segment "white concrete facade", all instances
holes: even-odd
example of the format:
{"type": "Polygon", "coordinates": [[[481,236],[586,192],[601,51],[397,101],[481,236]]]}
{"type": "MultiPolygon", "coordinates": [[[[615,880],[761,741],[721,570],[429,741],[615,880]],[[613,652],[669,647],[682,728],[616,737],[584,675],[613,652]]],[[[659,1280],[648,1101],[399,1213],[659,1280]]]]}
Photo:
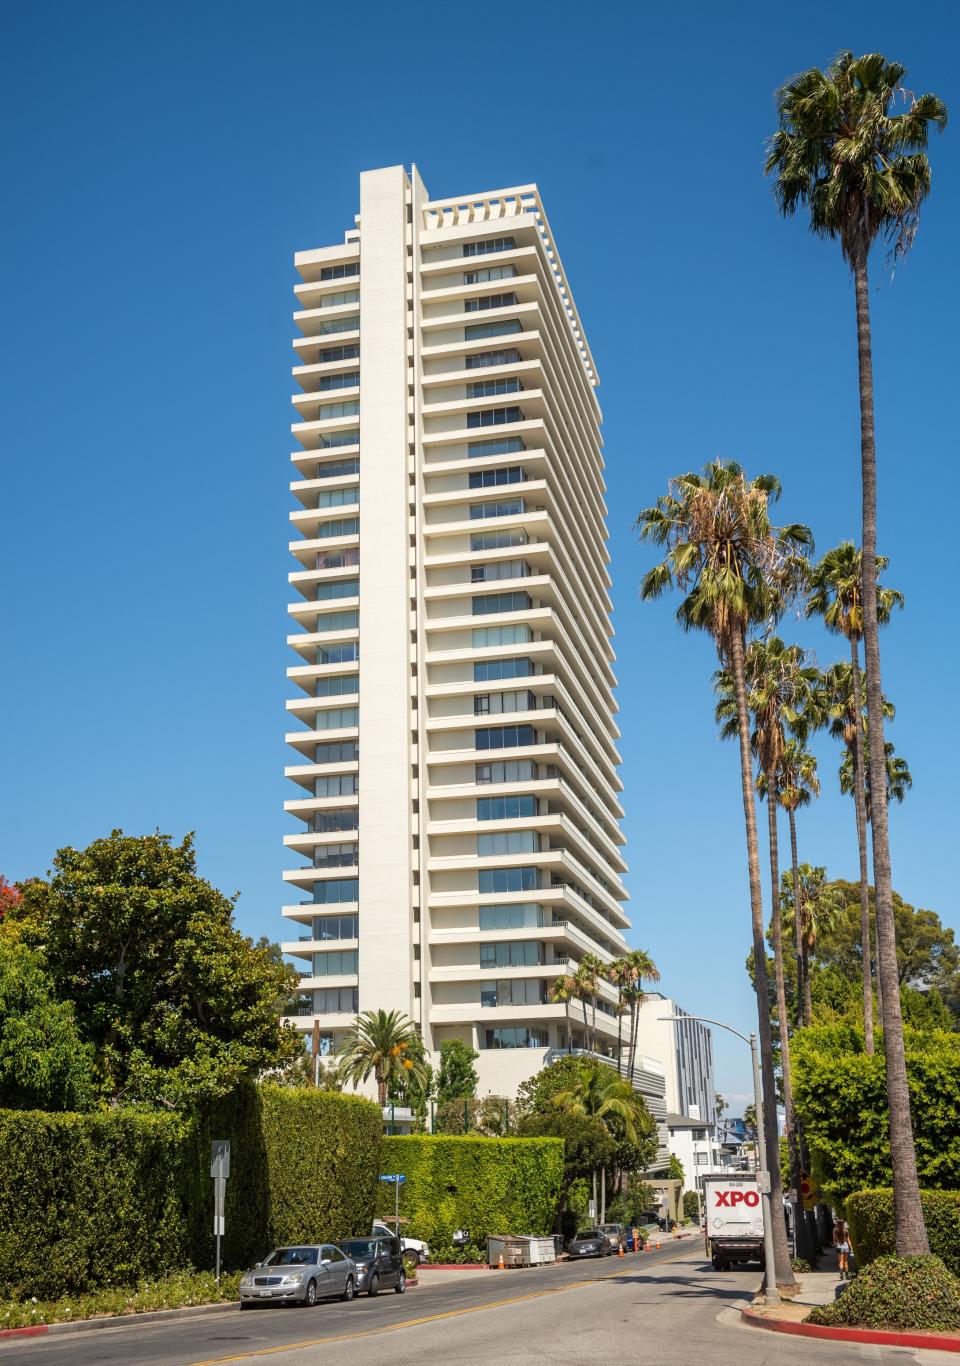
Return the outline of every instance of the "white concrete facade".
{"type": "MultiPolygon", "coordinates": [[[[398,1009],[415,1021],[429,1050],[458,1037],[479,1050],[480,1093],[509,1094],[555,1049],[585,1046],[583,1023],[549,1000],[550,987],[588,952],[607,962],[626,950],[621,819],[603,463],[596,372],[537,189],[533,185],[432,202],[417,172],[391,167],[360,175],[360,216],[341,244],[298,253],[294,479],[292,647],[300,657],[291,669],[291,797],[285,807],[298,824],[285,841],[298,862],[283,875],[293,894],[282,912],[298,934],[283,946],[303,963],[300,1029],[320,1028],[322,1049],[332,1050],[358,1010],[398,1009]]],[[[597,1010],[597,1051],[612,1057],[616,1042],[615,990],[603,984],[597,1010]]]]}
{"type": "Polygon", "coordinates": [[[638,1010],[638,1049],[663,1061],[666,1078],[666,1101],[669,1112],[698,1119],[712,1129],[716,1122],[716,1090],[713,1065],[712,1036],[708,1026],[690,1016],[678,1022],[663,1019],[670,1016],[687,1016],[685,1012],[674,999],[653,992],[646,995],[638,1010]]]}

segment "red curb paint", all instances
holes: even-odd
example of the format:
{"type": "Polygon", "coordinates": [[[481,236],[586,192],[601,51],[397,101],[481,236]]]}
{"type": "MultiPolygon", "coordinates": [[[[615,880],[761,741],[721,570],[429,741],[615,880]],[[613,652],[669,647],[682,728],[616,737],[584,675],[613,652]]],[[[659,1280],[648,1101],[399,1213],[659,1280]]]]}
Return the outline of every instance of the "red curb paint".
{"type": "Polygon", "coordinates": [[[478,1264],[465,1263],[461,1264],[425,1263],[421,1263],[419,1270],[421,1273],[433,1270],[481,1271],[493,1269],[482,1263],[478,1264]]]}
{"type": "Polygon", "coordinates": [[[11,1329],[0,1330],[0,1339],[4,1339],[14,1337],[28,1337],[44,1335],[49,1332],[49,1326],[44,1324],[11,1329]]]}
{"type": "Polygon", "coordinates": [[[960,1337],[933,1333],[928,1334],[825,1326],[764,1317],[744,1308],[741,1312],[741,1319],[750,1326],[790,1335],[829,1340],[955,1352],[960,1353],[960,1337]]]}

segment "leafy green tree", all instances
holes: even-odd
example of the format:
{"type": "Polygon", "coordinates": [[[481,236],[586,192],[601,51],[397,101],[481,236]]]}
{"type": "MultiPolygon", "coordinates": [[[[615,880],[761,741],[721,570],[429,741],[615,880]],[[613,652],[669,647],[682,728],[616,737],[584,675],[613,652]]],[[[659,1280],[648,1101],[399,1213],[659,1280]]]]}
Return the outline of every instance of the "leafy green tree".
{"type": "MultiPolygon", "coordinates": [[[[825,868],[801,864],[797,869],[799,895],[799,935],[801,946],[800,980],[797,989],[798,997],[803,1002],[803,1024],[812,1024],[812,1004],[810,970],[810,960],[823,936],[835,928],[843,912],[843,900],[834,885],[827,880],[825,868]]],[[[789,885],[785,881],[783,886],[784,920],[793,929],[798,915],[792,876],[789,885]]]]}
{"type": "Polygon", "coordinates": [[[676,1155],[671,1153],[668,1165],[667,1172],[668,1178],[678,1180],[682,1187],[685,1182],[685,1175],[682,1163],[676,1155]]]}
{"type": "MultiPolygon", "coordinates": [[[[738,463],[717,461],[707,465],[702,476],[690,472],[671,481],[669,492],[637,517],[641,535],[666,548],[666,558],[647,572],[640,587],[643,598],[654,598],[674,586],[684,595],[676,616],[684,630],[706,630],[716,645],[721,667],[730,670],[736,705],[756,981],[759,1035],[768,1145],[772,1152],[776,1141],[776,1088],[764,942],[765,933],[751,755],[751,733],[745,661],[747,632],[754,624],[774,622],[806,583],[804,554],[812,542],[808,528],[798,525],[776,528],[770,520],[770,503],[779,496],[780,482],[768,474],[748,482],[738,463]]],[[[777,1283],[795,1284],[785,1232],[779,1220],[773,1222],[777,1283]]],[[[771,1172],[773,1205],[780,1200],[780,1178],[775,1170],[771,1172]]]]}
{"type": "Polygon", "coordinates": [[[93,1047],[80,1038],[72,1004],[55,998],[53,984],[45,969],[42,954],[24,944],[0,939],[0,1108],[52,1111],[83,1111],[93,1108],[96,1096],[93,1047]]]}
{"type": "Polygon", "coordinates": [[[870,250],[878,238],[894,242],[894,255],[908,251],[916,232],[920,208],[931,186],[931,171],[926,152],[931,128],[944,129],[947,107],[935,95],[910,96],[904,87],[905,68],[877,53],[860,56],[844,50],[825,72],[814,67],[793,78],[778,93],[779,127],[771,142],[765,170],[776,173],[776,197],[784,216],[806,205],[814,234],[838,241],[855,280],[861,431],[863,621],[869,726],[874,742],[870,763],[875,805],[872,836],[887,1086],[892,1140],[897,1251],[901,1256],[929,1252],[920,1198],[910,1112],[899,992],[896,983],[895,934],[886,796],[883,766],[885,751],[877,591],[877,475],[868,265],[870,250]]]}
{"type": "MultiPolygon", "coordinates": [[[[859,643],[863,633],[863,567],[861,551],[851,542],[845,541],[828,552],[812,570],[806,616],[819,615],[828,629],[847,638],[850,654],[847,694],[839,718],[843,726],[843,736],[855,780],[851,786],[855,801],[861,893],[861,929],[865,936],[869,930],[867,891],[869,880],[867,850],[865,796],[868,765],[863,746],[861,680],[859,656],[859,643]]],[[[862,959],[864,968],[862,987],[867,1051],[873,1053],[873,1017],[870,943],[864,938],[862,959]]],[[[878,625],[887,624],[894,608],[903,606],[903,595],[895,590],[876,585],[876,605],[878,625]]],[[[877,576],[887,568],[887,557],[875,556],[875,565],[877,576]]]]}
{"type": "MultiPolygon", "coordinates": [[[[552,1098],[554,1105],[576,1118],[589,1118],[599,1120],[615,1142],[625,1140],[632,1148],[640,1149],[645,1137],[653,1145],[648,1161],[656,1152],[655,1127],[643,1100],[613,1069],[605,1065],[590,1065],[589,1060],[580,1060],[568,1088],[555,1093],[552,1098]]],[[[600,1217],[602,1222],[605,1216],[606,1166],[602,1170],[600,1217]]]]}
{"type": "Polygon", "coordinates": [[[578,1116],[554,1107],[552,1111],[528,1111],[517,1120],[516,1132],[519,1137],[556,1137],[564,1140],[564,1175],[561,1193],[560,1208],[567,1204],[575,1183],[588,1180],[598,1169],[613,1164],[616,1146],[605,1126],[599,1120],[586,1116],[578,1116]]]}
{"type": "Polygon", "coordinates": [[[242,1078],[285,1065],[302,1047],[294,1028],[282,1024],[276,1008],[289,980],[286,970],[233,926],[233,901],[197,875],[192,835],[175,845],[166,834],[132,838],[117,830],[83,849],[61,848],[48,877],[24,883],[22,902],[10,914],[18,920],[25,942],[43,946],[46,963],[58,999],[72,1003],[80,1035],[94,1047],[101,1089],[108,1100],[182,1107],[230,1092],[242,1078]]]}
{"type": "Polygon", "coordinates": [[[315,1060],[311,1053],[305,1049],[282,1070],[271,1075],[269,1080],[274,1084],[295,1089],[308,1089],[316,1087],[322,1090],[342,1091],[342,1084],[336,1068],[332,1063],[325,1063],[323,1059],[315,1060]]]}
{"type": "Polygon", "coordinates": [[[430,1104],[434,1094],[434,1072],[420,1034],[414,1034],[407,1044],[406,1056],[415,1060],[417,1064],[415,1069],[403,1069],[389,1079],[387,1092],[388,1104],[409,1107],[414,1117],[416,1130],[422,1132],[426,1130],[430,1104]]]}
{"type": "Polygon", "coordinates": [[[462,1040],[444,1040],[440,1045],[440,1061],[437,1088],[437,1100],[441,1102],[474,1097],[479,1078],[474,1065],[480,1055],[469,1045],[462,1040]]]}
{"type": "Polygon", "coordinates": [[[415,1041],[418,1037],[413,1023],[398,1011],[386,1012],[381,1009],[360,1014],[346,1033],[338,1051],[338,1072],[341,1080],[356,1087],[373,1075],[381,1108],[387,1105],[388,1088],[406,1074],[423,1086],[427,1080],[422,1052],[418,1055],[415,1041]]]}

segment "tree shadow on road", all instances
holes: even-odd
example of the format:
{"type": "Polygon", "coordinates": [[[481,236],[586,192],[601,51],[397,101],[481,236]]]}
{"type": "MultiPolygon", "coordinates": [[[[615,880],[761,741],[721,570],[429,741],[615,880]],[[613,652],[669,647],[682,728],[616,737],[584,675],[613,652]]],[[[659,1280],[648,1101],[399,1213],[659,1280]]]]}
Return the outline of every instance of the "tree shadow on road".
{"type": "Polygon", "coordinates": [[[671,1291],[671,1295],[680,1298],[707,1298],[729,1300],[749,1300],[755,1292],[755,1286],[719,1286],[715,1282],[696,1284],[688,1278],[677,1276],[663,1276],[623,1273],[625,1274],[604,1278],[607,1283],[656,1287],[676,1286],[675,1290],[671,1291]]]}

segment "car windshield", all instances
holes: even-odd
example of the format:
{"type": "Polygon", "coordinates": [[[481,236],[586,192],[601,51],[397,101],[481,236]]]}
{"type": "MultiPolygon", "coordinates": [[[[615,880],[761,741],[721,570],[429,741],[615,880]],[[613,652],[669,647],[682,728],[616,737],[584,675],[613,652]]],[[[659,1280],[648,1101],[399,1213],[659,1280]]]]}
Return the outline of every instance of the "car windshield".
{"type": "Polygon", "coordinates": [[[356,1239],[343,1241],[339,1246],[347,1255],[353,1258],[358,1258],[376,1255],[376,1240],[364,1239],[356,1239]]]}
{"type": "Polygon", "coordinates": [[[605,1224],[600,1226],[602,1232],[615,1232],[619,1230],[619,1225],[613,1224],[605,1224]]]}
{"type": "Polygon", "coordinates": [[[600,1236],[597,1230],[593,1229],[593,1230],[582,1231],[577,1234],[575,1241],[592,1240],[596,1239],[600,1236]]]}
{"type": "Polygon", "coordinates": [[[274,1250],[266,1259],[263,1265],[270,1266],[282,1266],[315,1264],[317,1260],[317,1249],[313,1247],[285,1247],[274,1250]]]}

